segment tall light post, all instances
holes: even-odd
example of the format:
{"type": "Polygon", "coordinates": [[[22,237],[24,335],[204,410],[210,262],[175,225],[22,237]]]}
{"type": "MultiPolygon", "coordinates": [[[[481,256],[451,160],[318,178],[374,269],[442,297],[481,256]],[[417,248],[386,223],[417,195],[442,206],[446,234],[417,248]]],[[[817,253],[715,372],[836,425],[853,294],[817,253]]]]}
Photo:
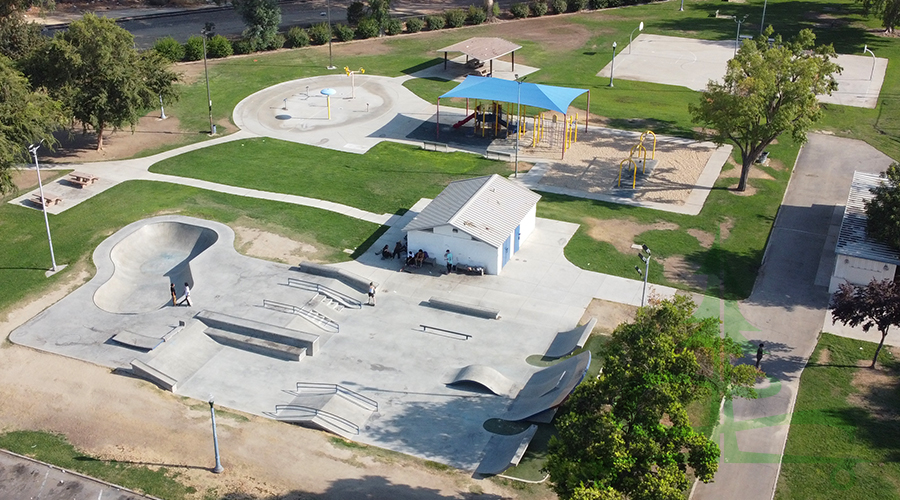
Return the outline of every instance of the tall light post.
{"type": "Polygon", "coordinates": [[[332,70],[336,68],[333,63],[332,40],[333,36],[332,29],[332,24],[330,12],[330,0],[327,0],[327,15],[329,31],[329,64],[327,69],[332,70]]]}
{"type": "Polygon", "coordinates": [[[739,19],[736,16],[734,19],[737,24],[737,32],[734,53],[735,57],[740,43],[740,29],[741,25],[746,19],[749,15],[745,15],[739,19]]]}
{"type": "Polygon", "coordinates": [[[611,65],[610,80],[609,87],[614,87],[614,68],[616,51],[617,43],[614,41],[612,45],[612,60],[611,65]]]}
{"type": "Polygon", "coordinates": [[[216,131],[212,119],[212,105],[208,72],[207,60],[206,39],[207,34],[210,33],[212,28],[208,24],[201,32],[203,43],[203,48],[204,68],[206,81],[208,100],[208,108],[209,118],[210,134],[215,135],[216,131]]]}
{"type": "Polygon", "coordinates": [[[642,245],[642,249],[647,253],[646,258],[643,253],[639,252],[638,254],[640,259],[645,265],[645,270],[642,272],[640,268],[637,266],[634,267],[638,274],[642,276],[644,281],[643,285],[641,305],[642,308],[645,304],[648,277],[649,271],[649,265],[651,258],[651,251],[647,245],[642,245]]]}
{"type": "Polygon", "coordinates": [[[224,468],[221,464],[217,435],[216,421],[215,416],[214,401],[212,396],[208,402],[210,409],[211,415],[214,444],[215,462],[215,466],[211,471],[217,474],[223,472],[224,468]]]}
{"type": "Polygon", "coordinates": [[[872,68],[870,72],[870,76],[869,80],[871,81],[873,78],[877,59],[875,55],[865,44],[864,49],[864,54],[867,52],[872,55],[873,59],[873,61],[872,68]]]}
{"type": "Polygon", "coordinates": [[[765,23],[765,17],[767,4],[767,0],[765,0],[764,3],[764,7],[762,12],[762,16],[760,26],[760,34],[762,35],[764,31],[765,23]]]}
{"type": "Polygon", "coordinates": [[[33,156],[38,179],[39,186],[40,200],[46,227],[51,257],[52,266],[51,271],[55,273],[57,269],[49,224],[46,207],[44,200],[44,195],[38,161],[37,152],[43,141],[42,139],[39,143],[29,145],[28,150],[33,156]]]}
{"type": "Polygon", "coordinates": [[[629,54],[631,54],[632,37],[635,30],[636,31],[642,32],[644,28],[644,23],[642,22],[644,21],[640,22],[639,26],[633,30],[632,31],[629,38],[629,54]]]}
{"type": "Polygon", "coordinates": [[[681,5],[679,10],[682,11],[684,11],[684,0],[681,0],[681,5]]]}
{"type": "Polygon", "coordinates": [[[519,162],[518,164],[519,143],[519,139],[521,123],[520,124],[521,116],[520,112],[521,94],[521,85],[522,81],[519,80],[518,74],[514,75],[517,86],[517,108],[516,131],[515,156],[515,170],[514,177],[518,178],[517,177],[518,171],[519,162]]]}

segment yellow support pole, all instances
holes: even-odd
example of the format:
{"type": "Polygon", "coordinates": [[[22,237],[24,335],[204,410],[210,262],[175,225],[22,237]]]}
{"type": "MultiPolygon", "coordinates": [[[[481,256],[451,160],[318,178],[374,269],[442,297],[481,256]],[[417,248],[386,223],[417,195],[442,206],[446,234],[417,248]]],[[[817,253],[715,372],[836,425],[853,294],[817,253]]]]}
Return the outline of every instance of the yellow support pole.
{"type": "MultiPolygon", "coordinates": [[[[626,162],[630,162],[633,167],[634,171],[636,171],[636,165],[633,160],[632,161],[631,157],[625,159],[620,162],[620,169],[618,179],[618,185],[619,189],[621,187],[622,171],[624,166],[626,162]]],[[[633,184],[633,188],[634,190],[634,186],[633,184]]]]}

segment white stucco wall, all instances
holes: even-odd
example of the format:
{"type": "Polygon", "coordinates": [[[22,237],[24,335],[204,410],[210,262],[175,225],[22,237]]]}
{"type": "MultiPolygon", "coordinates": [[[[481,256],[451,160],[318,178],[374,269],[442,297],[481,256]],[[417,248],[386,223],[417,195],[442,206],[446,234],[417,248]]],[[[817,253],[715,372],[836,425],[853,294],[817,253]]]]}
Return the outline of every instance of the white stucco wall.
{"type": "Polygon", "coordinates": [[[896,271],[895,265],[854,257],[842,255],[837,255],[834,272],[830,280],[829,293],[834,293],[842,283],[847,282],[857,285],[864,285],[869,283],[873,279],[880,281],[884,279],[893,279],[896,271]]]}
{"type": "Polygon", "coordinates": [[[435,228],[434,232],[424,231],[408,231],[408,250],[415,253],[421,248],[436,259],[438,266],[445,265],[444,253],[449,248],[453,254],[455,263],[476,266],[483,266],[487,274],[499,274],[499,267],[498,250],[485,243],[473,239],[467,234],[461,231],[453,234],[451,225],[435,228]]]}

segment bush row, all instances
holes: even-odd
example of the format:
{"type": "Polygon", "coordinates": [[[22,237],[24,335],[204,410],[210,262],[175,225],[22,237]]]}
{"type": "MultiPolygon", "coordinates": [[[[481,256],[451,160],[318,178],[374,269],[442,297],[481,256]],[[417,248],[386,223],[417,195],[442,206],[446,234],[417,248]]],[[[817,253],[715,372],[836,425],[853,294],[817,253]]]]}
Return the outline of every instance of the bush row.
{"type": "Polygon", "coordinates": [[[510,8],[510,14],[515,18],[539,17],[549,13],[554,14],[559,14],[567,12],[577,12],[588,8],[593,10],[646,3],[650,3],[651,0],[535,0],[529,3],[525,2],[520,2],[513,4],[510,8]]]}

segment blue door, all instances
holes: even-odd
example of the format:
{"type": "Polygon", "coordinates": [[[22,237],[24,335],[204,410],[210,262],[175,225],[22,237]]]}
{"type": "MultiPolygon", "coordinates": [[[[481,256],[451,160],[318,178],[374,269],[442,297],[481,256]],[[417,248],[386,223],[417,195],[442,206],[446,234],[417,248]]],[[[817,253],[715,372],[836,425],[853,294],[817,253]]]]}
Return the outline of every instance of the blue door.
{"type": "Polygon", "coordinates": [[[514,252],[516,253],[519,251],[520,247],[520,238],[521,234],[520,233],[520,226],[515,227],[514,238],[514,252]]]}
{"type": "Polygon", "coordinates": [[[502,252],[502,268],[506,265],[510,258],[510,251],[511,237],[508,237],[503,245],[502,252]]]}

